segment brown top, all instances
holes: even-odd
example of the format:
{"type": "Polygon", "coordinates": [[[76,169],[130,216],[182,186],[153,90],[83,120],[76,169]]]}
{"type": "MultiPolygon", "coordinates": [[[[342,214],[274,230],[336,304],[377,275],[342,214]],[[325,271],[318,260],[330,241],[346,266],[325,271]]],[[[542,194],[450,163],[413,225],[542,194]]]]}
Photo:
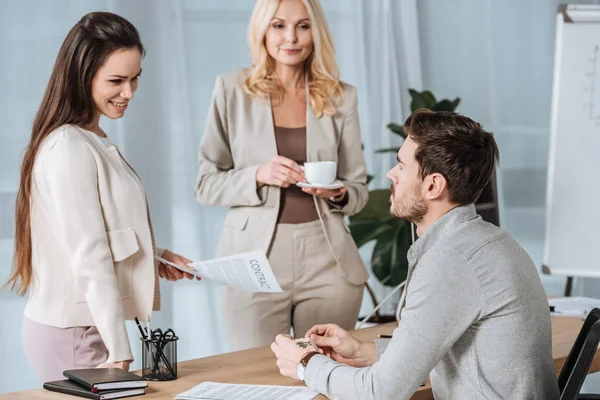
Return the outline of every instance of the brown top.
{"type": "MultiPolygon", "coordinates": [[[[278,223],[296,224],[314,221],[318,219],[318,215],[312,195],[303,192],[301,188],[295,185],[292,185],[287,188],[281,188],[280,208],[278,219],[278,223]]],[[[306,128],[286,128],[275,126],[275,134],[278,154],[294,161],[299,165],[303,165],[306,161],[306,128]]]]}

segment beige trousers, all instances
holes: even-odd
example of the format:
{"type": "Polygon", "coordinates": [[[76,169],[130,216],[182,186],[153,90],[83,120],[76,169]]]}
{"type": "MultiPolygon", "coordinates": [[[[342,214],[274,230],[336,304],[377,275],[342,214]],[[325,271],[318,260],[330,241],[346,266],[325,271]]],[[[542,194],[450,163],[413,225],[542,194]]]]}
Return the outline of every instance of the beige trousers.
{"type": "Polygon", "coordinates": [[[223,313],[225,328],[231,351],[267,345],[273,342],[277,334],[289,333],[292,327],[296,337],[302,337],[314,324],[335,323],[345,329],[354,329],[361,305],[364,285],[352,285],[346,279],[344,273],[338,265],[328,244],[320,222],[320,220],[299,224],[277,224],[268,258],[276,278],[283,289],[283,293],[261,293],[242,291],[226,287],[223,290],[223,313]]]}

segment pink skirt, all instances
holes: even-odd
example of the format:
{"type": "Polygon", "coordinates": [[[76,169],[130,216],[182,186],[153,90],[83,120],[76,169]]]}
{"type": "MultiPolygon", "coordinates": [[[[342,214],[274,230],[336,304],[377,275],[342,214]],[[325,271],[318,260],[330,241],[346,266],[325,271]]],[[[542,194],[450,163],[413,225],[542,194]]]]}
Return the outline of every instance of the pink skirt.
{"type": "Polygon", "coordinates": [[[21,336],[25,354],[30,364],[42,382],[64,379],[62,371],[71,369],[94,368],[106,361],[109,355],[96,326],[85,327],[59,328],[38,323],[24,316],[22,326],[21,336]]]}

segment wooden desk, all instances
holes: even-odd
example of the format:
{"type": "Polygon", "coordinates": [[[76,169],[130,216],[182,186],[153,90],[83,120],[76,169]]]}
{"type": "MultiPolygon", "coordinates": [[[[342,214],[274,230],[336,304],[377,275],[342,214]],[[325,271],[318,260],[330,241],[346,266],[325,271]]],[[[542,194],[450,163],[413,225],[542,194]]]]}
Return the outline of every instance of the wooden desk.
{"type": "MultiPolygon", "coordinates": [[[[302,385],[300,382],[281,376],[275,362],[275,357],[268,347],[264,347],[238,352],[230,353],[178,363],[178,379],[170,382],[150,382],[145,395],[141,400],[165,399],[171,399],[176,395],[185,391],[204,381],[211,381],[229,383],[280,385],[302,385]]],[[[552,317],[553,355],[556,370],[558,375],[578,334],[583,322],[581,318],[561,317],[552,317]]],[[[30,391],[0,395],[0,400],[58,400],[75,399],[73,397],[39,389],[30,391]]],[[[362,340],[371,340],[379,334],[391,334],[396,324],[386,324],[380,326],[353,332],[354,336],[362,340]]],[[[412,399],[417,400],[434,399],[428,381],[426,386],[419,389],[412,399]]],[[[589,373],[600,371],[600,352],[597,352],[591,367],[589,373]]],[[[327,399],[324,395],[317,399],[327,399]]]]}

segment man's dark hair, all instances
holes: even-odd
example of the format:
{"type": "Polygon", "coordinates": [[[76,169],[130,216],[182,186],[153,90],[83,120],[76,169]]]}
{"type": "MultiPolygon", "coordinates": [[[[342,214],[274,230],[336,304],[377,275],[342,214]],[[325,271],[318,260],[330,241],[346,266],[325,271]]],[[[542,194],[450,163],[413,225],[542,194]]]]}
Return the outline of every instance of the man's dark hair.
{"type": "Polygon", "coordinates": [[[475,202],[488,182],[499,158],[499,153],[497,145],[491,133],[484,130],[480,124],[465,116],[452,112],[435,112],[420,108],[410,115],[404,123],[404,131],[417,145],[415,157],[419,165],[422,179],[433,173],[438,173],[444,176],[447,182],[450,202],[462,205],[475,202]]]}

